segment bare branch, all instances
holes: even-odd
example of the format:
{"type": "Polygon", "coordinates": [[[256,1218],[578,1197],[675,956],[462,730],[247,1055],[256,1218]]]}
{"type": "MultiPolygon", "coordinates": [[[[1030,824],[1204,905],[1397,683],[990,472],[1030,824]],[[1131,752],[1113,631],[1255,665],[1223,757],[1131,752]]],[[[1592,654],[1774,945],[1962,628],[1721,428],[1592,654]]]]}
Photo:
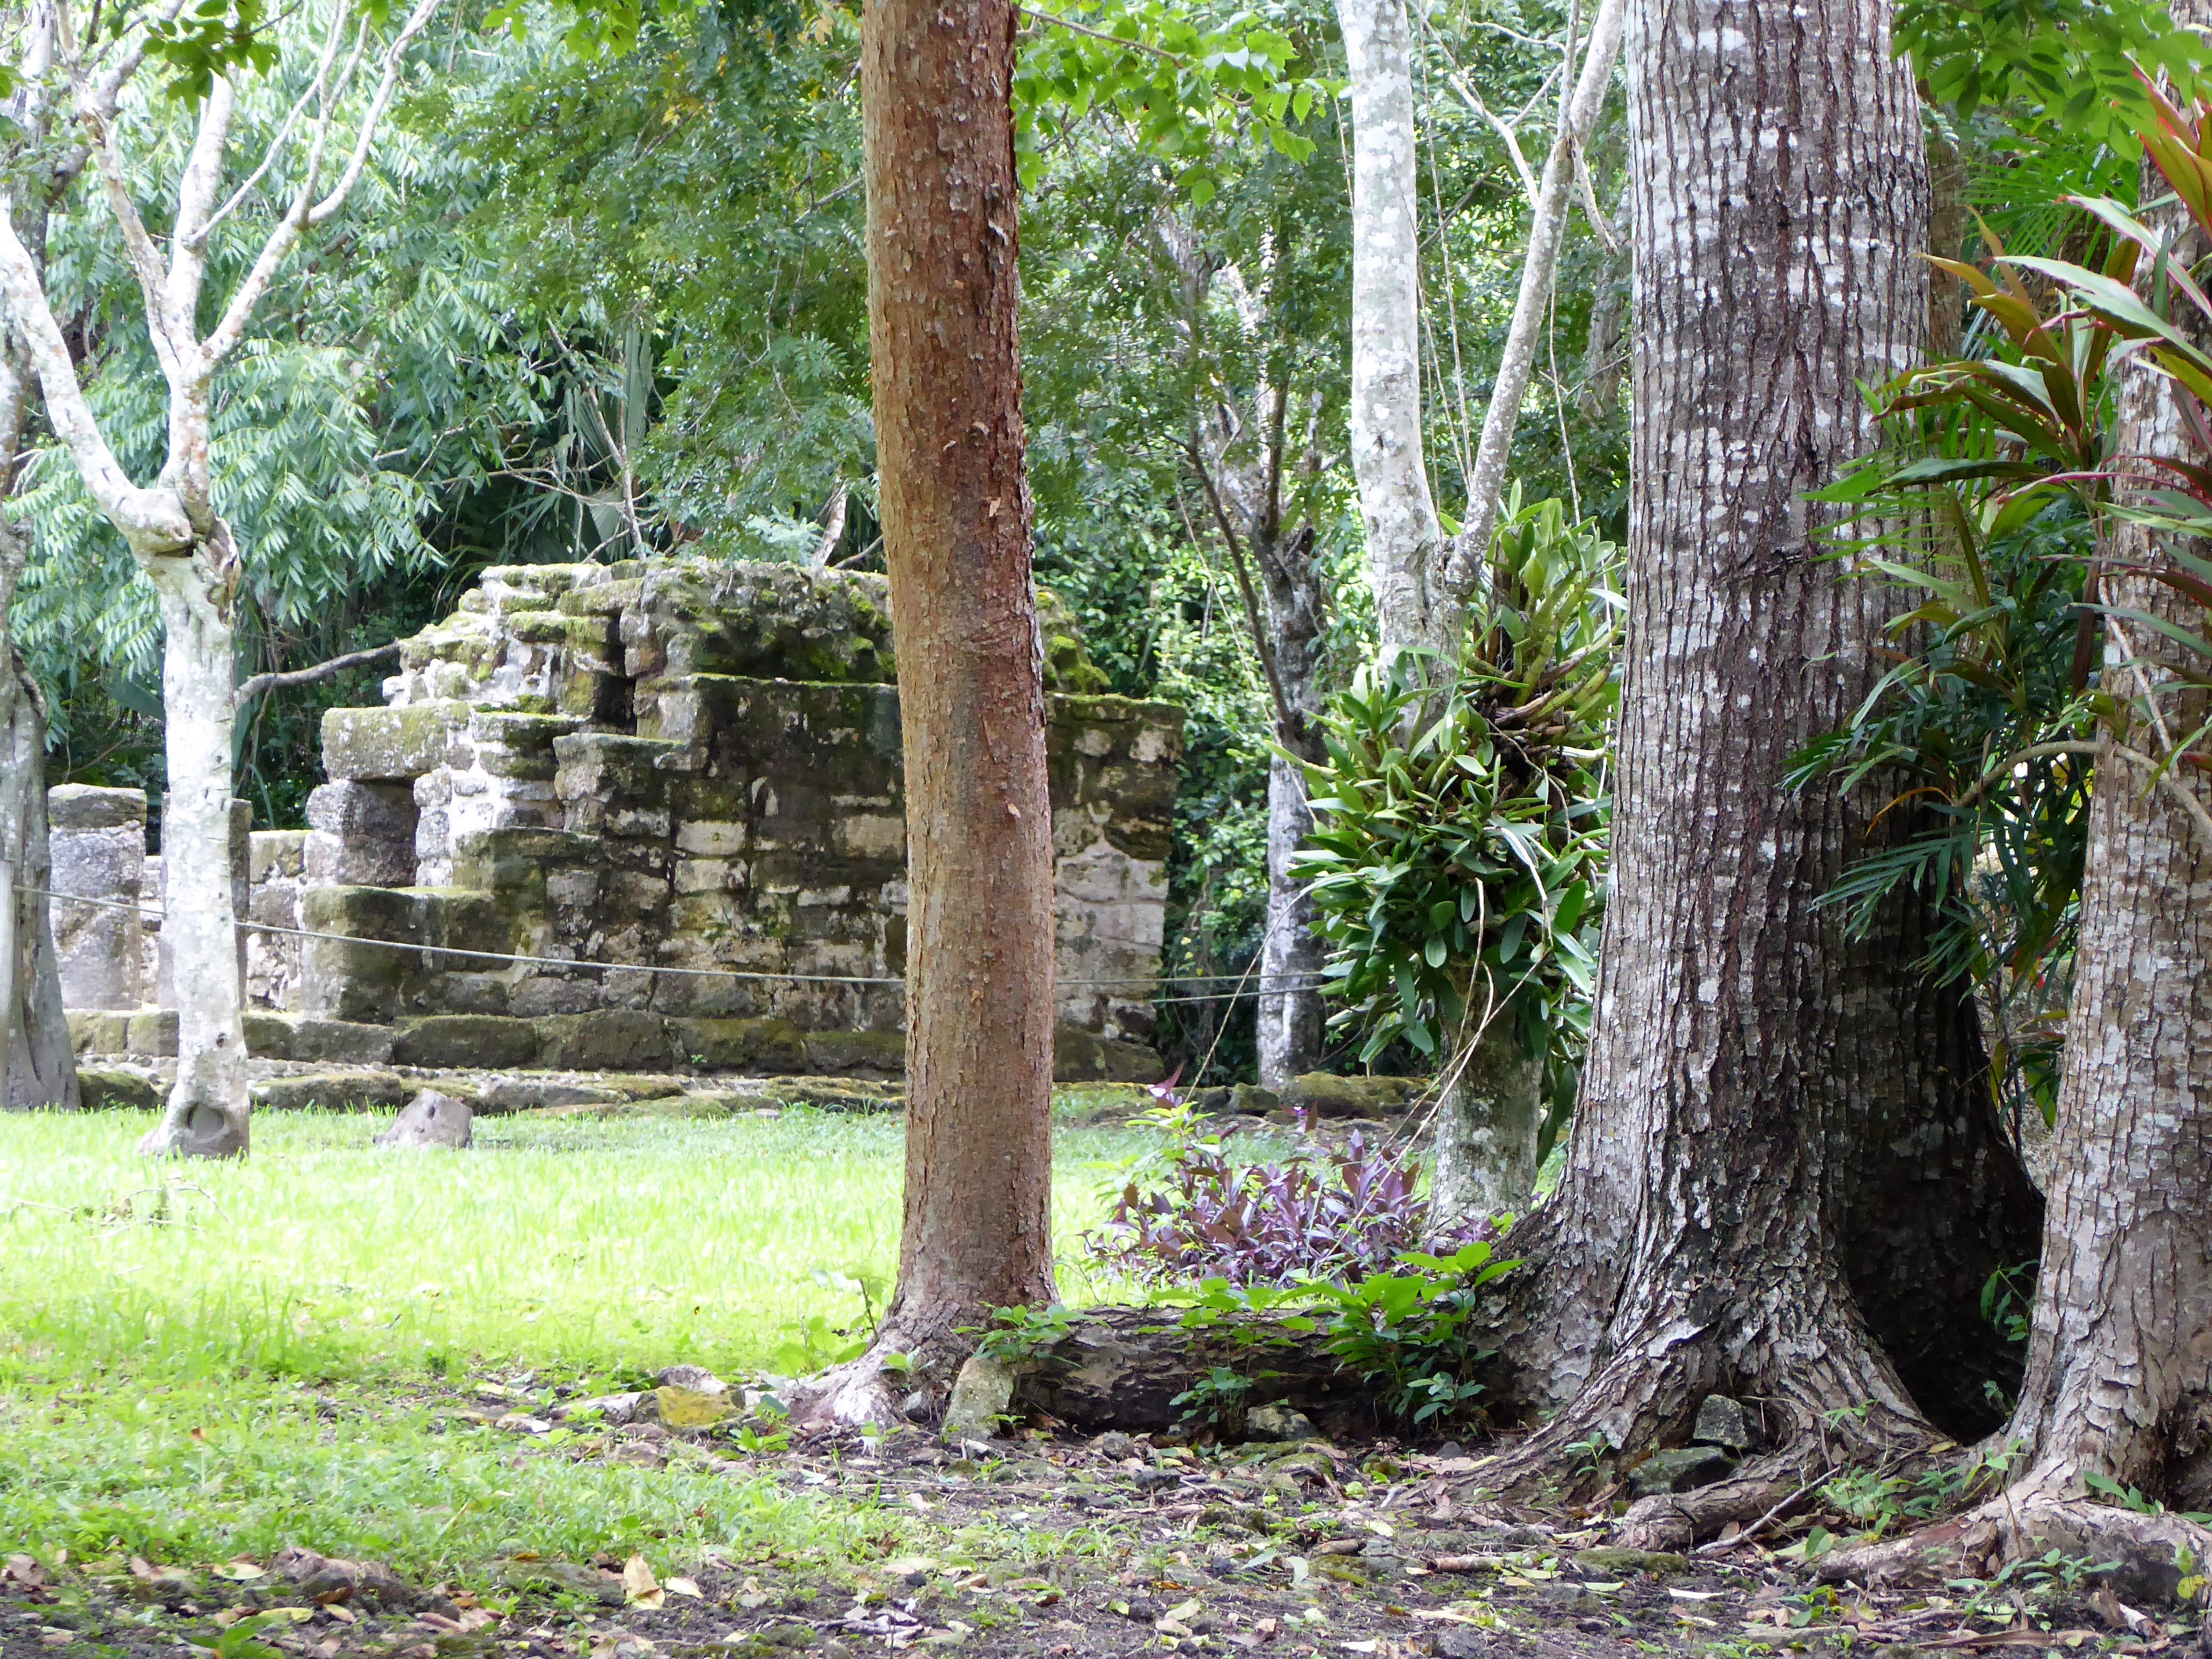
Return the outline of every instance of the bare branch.
{"type": "Polygon", "coordinates": [[[825,568],[843,533],[848,516],[848,487],[842,478],[836,485],[821,537],[809,563],[814,568],[825,568]]]}
{"type": "Polygon", "coordinates": [[[293,206],[272,230],[254,264],[234,292],[222,318],[200,346],[204,362],[210,368],[236,347],[253,309],[307,228],[324,222],[341,207],[364,168],[376,131],[394,95],[406,50],[434,15],[440,0],[418,0],[407,21],[386,50],[380,84],[362,121],[344,174],[321,201],[308,206],[309,195],[314,188],[328,122],[327,114],[319,121],[305,183],[293,206]]]}
{"type": "Polygon", "coordinates": [[[1447,83],[1474,114],[1491,125],[1502,139],[1532,207],[1539,207],[1540,203],[1538,180],[1520,145],[1514,128],[1489,109],[1462,74],[1454,69],[1444,75],[1447,83]]]}
{"type": "Polygon", "coordinates": [[[396,91],[405,50],[422,31],[437,9],[439,0],[419,0],[404,27],[395,39],[386,54],[383,76],[368,112],[364,116],[353,154],[344,173],[330,193],[311,210],[307,219],[311,225],[323,222],[340,209],[364,168],[375,132],[396,91]]]}
{"type": "MultiPolygon", "coordinates": [[[[1195,435],[1186,445],[1186,453],[1197,473],[1226,549],[1247,623],[1270,693],[1279,732],[1287,745],[1303,740],[1306,723],[1288,696],[1262,620],[1260,605],[1241,543],[1228,516],[1212,470],[1207,466],[1195,435]]],[[[1186,532],[1196,545],[1198,541],[1185,510],[1186,532]]]]}
{"type": "Polygon", "coordinates": [[[121,231],[130,264],[139,283],[149,323],[149,336],[164,373],[173,378],[179,361],[164,293],[164,276],[160,254],[130,193],[113,139],[112,120],[88,115],[84,123],[92,132],[92,151],[112,212],[121,231]]]}
{"type": "Polygon", "coordinates": [[[1601,0],[1578,78],[1565,100],[1540,187],[1513,317],[1482,429],[1474,467],[1468,481],[1466,522],[1446,565],[1444,586],[1455,599],[1468,595],[1488,552],[1510,447],[1547,311],[1569,206],[1569,174],[1576,151],[1587,139],[1603,103],[1621,39],[1625,9],[1623,0],[1601,0]]]}
{"type": "Polygon", "coordinates": [[[307,668],[255,675],[239,684],[233,696],[233,708],[241,708],[256,697],[270,691],[320,682],[345,671],[397,658],[402,653],[404,641],[394,641],[384,646],[343,655],[307,668]]]}
{"type": "MultiPolygon", "coordinates": [[[[349,8],[342,2],[335,9],[324,52],[318,63],[316,73],[288,112],[256,168],[214,212],[182,240],[195,248],[204,246],[215,229],[242,204],[273,164],[307,105],[326,91],[339,47],[347,32],[349,8]]],[[[348,66],[349,76],[365,44],[367,25],[364,20],[348,66]]]]}

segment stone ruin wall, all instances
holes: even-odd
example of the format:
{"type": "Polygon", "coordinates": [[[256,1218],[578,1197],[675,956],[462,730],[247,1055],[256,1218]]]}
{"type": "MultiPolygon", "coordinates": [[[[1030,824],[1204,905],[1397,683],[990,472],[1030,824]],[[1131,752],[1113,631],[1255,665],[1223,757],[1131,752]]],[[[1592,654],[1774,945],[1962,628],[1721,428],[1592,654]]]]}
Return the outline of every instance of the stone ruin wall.
{"type": "MultiPolygon", "coordinates": [[[[331,710],[323,725],[325,782],[309,797],[307,831],[238,832],[240,910],[257,922],[347,938],[247,937],[248,1043],[258,1057],[487,1067],[680,1068],[890,1074],[902,1060],[899,986],[795,982],[787,974],[897,980],[905,971],[904,823],[896,666],[883,578],[793,567],[680,559],[610,565],[505,567],[489,571],[453,615],[407,641],[383,708],[331,710]],[[532,963],[483,962],[392,945],[544,957],[532,963]],[[666,970],[736,969],[757,981],[666,970]]],[[[1047,646],[1062,1077],[1147,1080],[1159,1071],[1149,1043],[1164,918],[1165,865],[1181,744],[1180,710],[1087,692],[1091,672],[1063,617],[1048,604],[1047,646]]],[[[174,1052],[173,1023],[130,999],[161,1003],[152,953],[133,970],[124,915],[57,904],[69,1006],[86,1052],[174,1052]]],[[[158,906],[137,792],[55,790],[57,890],[137,898],[158,906]]]]}

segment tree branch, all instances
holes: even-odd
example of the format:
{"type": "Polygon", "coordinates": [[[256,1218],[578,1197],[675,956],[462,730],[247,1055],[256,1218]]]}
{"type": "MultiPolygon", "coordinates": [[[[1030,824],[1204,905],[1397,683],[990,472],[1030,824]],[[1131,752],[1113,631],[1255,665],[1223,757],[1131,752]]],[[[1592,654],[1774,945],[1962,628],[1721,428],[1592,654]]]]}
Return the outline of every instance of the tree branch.
{"type": "MultiPolygon", "coordinates": [[[[1286,745],[1294,746],[1304,739],[1305,720],[1290,702],[1261,617],[1261,609],[1240,542],[1228,517],[1212,476],[1194,436],[1186,447],[1187,454],[1198,475],[1217,525],[1223,538],[1248,624],[1273,702],[1279,733],[1286,745]]],[[[1194,532],[1185,512],[1186,532],[1196,544],[1194,532]]]]}
{"type": "MultiPolygon", "coordinates": [[[[215,228],[240,207],[271,167],[307,106],[327,90],[331,71],[346,31],[349,11],[343,3],[335,10],[330,33],[314,76],[288,112],[256,168],[206,220],[181,239],[195,248],[204,246],[215,228]]],[[[364,46],[367,25],[364,21],[348,64],[348,76],[364,46]]]]}
{"type": "Polygon", "coordinates": [[[164,277],[160,254],[130,192],[114,142],[112,119],[88,115],[84,123],[92,133],[92,152],[112,212],[121,230],[129,261],[138,283],[148,319],[150,339],[165,374],[174,380],[179,360],[164,294],[164,277]]]}
{"type": "Polygon", "coordinates": [[[386,51],[379,86],[366,112],[344,173],[322,201],[308,205],[319,171],[322,143],[329,128],[327,119],[320,121],[307,179],[293,206],[273,229],[252,269],[234,292],[221,321],[200,345],[204,362],[211,368],[237,345],[253,309],[307,228],[325,222],[341,207],[362,172],[376,131],[394,94],[405,50],[421,33],[436,10],[440,0],[418,0],[405,24],[386,51]]]}
{"type": "Polygon", "coordinates": [[[1574,154],[1594,126],[1608,87],[1623,29],[1625,0],[1601,0],[1579,76],[1565,103],[1544,172],[1511,325],[1482,429],[1475,465],[1468,482],[1467,520],[1447,562],[1444,586],[1452,595],[1462,598],[1472,590],[1478,570],[1486,559],[1514,433],[1532,373],[1538,337],[1543,327],[1565,230],[1574,154]]]}
{"type": "Polygon", "coordinates": [[[190,546],[195,534],[179,504],[167,491],[142,489],[131,482],[103,435],[78,382],[66,343],[53,316],[34,266],[12,222],[13,201],[0,198],[0,298],[38,375],[49,421],[70,453],[94,500],[126,538],[135,554],[150,557],[190,546]]]}
{"type": "Polygon", "coordinates": [[[250,678],[237,686],[233,697],[233,708],[242,708],[252,699],[267,692],[324,681],[344,671],[398,658],[402,653],[404,641],[395,641],[381,647],[342,655],[309,667],[293,671],[262,673],[250,678]]]}

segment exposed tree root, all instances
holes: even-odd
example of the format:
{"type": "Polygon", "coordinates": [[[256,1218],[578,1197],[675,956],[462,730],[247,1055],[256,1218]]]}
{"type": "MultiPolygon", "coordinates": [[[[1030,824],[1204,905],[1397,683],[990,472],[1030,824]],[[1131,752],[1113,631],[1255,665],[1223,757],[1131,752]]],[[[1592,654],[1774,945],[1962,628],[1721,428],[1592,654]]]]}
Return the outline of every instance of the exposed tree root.
{"type": "Polygon", "coordinates": [[[1818,1452],[1807,1447],[1753,1459],[1726,1480],[1685,1492],[1657,1494],[1636,1501],[1619,1522],[1618,1540],[1624,1547],[1654,1551],[1680,1551],[1719,1534],[1731,1522],[1748,1530],[1780,1517],[1795,1504],[1808,1497],[1827,1466],[1818,1452]]]}
{"type": "Polygon", "coordinates": [[[2169,1606],[2200,1599],[2208,1563],[2212,1563],[2212,1530],[2173,1514],[2146,1515],[2068,1494],[2060,1481],[2031,1476],[1970,1510],[1904,1538],[1831,1554],[1820,1563],[1819,1576],[1828,1582],[1855,1581],[1867,1585],[1931,1583],[1960,1577],[1990,1577],[2009,1562],[2039,1559],[2056,1551],[2064,1557],[2096,1565],[2117,1594],[2132,1600],[2169,1606]]]}
{"type": "Polygon", "coordinates": [[[796,1425],[829,1425],[890,1426],[940,1419],[952,1382],[963,1363],[974,1351],[974,1343],[955,1331],[941,1329],[930,1335],[915,1335],[901,1328],[896,1307],[864,1354],[800,1382],[789,1391],[790,1419],[796,1425]]]}

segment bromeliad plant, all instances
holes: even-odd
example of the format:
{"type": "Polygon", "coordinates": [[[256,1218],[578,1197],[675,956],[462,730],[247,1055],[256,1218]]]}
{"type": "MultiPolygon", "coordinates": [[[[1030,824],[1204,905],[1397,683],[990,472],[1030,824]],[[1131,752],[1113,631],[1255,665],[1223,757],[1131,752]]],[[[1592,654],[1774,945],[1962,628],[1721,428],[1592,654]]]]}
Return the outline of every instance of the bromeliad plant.
{"type": "Polygon", "coordinates": [[[1310,884],[1322,930],[1332,946],[1330,993],[1347,1006],[1331,1023],[1364,1033],[1363,1061],[1400,1041],[1442,1066],[1495,1021],[1504,1018],[1531,1054],[1547,1054],[1569,1074],[1586,1034],[1606,854],[1607,727],[1617,700],[1613,670],[1622,604],[1612,587],[1620,554],[1588,526],[1569,524],[1557,500],[1523,507],[1516,489],[1493,542],[1492,602],[1478,618],[1456,680],[1440,692],[1425,684],[1418,664],[1401,655],[1363,671],[1323,719],[1327,762],[1304,769],[1316,824],[1292,869],[1310,884]]]}

